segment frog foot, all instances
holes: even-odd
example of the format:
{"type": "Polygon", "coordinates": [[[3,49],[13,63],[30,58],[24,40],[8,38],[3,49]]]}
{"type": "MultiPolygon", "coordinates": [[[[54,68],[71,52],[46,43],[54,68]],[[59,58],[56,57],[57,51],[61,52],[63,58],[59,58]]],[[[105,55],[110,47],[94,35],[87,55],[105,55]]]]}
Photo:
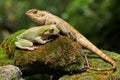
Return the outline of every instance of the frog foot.
{"type": "Polygon", "coordinates": [[[28,50],[34,50],[38,48],[39,47],[32,46],[30,47],[24,47],[21,49],[28,50]]]}

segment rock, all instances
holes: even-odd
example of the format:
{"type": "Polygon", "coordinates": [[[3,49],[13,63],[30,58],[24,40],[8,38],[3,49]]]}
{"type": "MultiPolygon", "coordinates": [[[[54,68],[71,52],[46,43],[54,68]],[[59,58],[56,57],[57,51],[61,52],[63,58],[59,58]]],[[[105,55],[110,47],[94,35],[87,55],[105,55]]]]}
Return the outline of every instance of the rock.
{"type": "Polygon", "coordinates": [[[59,36],[59,38],[55,39],[55,40],[48,43],[44,45],[36,46],[39,48],[33,51],[27,51],[21,50],[19,49],[15,50],[14,57],[15,61],[15,65],[20,66],[20,67],[23,72],[23,73],[27,74],[29,73],[30,75],[29,71],[31,71],[31,74],[42,73],[57,74],[59,71],[59,74],[66,73],[71,73],[76,71],[80,71],[83,67],[84,69],[84,60],[82,54],[80,54],[80,49],[81,49],[79,45],[78,44],[73,42],[68,38],[65,36],[59,36]]]}
{"type": "MultiPolygon", "coordinates": [[[[41,73],[56,74],[71,73],[71,74],[75,72],[80,72],[84,71],[84,66],[85,62],[83,54],[81,54],[81,47],[77,42],[73,42],[71,39],[66,36],[61,36],[61,35],[55,39],[43,45],[34,45],[39,48],[36,48],[38,49],[32,51],[19,49],[14,45],[14,43],[16,40],[16,36],[22,33],[24,31],[22,30],[21,30],[5,38],[1,45],[1,48],[5,49],[4,50],[2,54],[7,54],[6,58],[9,60],[13,60],[13,63],[10,63],[17,66],[22,70],[24,76],[25,75],[32,75],[41,73]]],[[[3,63],[4,65],[4,62],[3,63]]]]}
{"type": "Polygon", "coordinates": [[[0,80],[25,80],[20,76],[22,76],[22,72],[21,71],[18,67],[11,65],[8,65],[4,66],[0,66],[0,80]]]}

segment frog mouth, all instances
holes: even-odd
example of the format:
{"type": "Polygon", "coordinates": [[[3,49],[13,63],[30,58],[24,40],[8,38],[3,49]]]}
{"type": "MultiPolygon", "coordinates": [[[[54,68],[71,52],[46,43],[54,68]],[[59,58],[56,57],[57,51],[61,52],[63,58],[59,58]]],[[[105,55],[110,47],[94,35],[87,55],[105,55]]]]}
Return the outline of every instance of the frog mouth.
{"type": "Polygon", "coordinates": [[[43,34],[45,35],[41,35],[42,40],[46,40],[53,39],[58,37],[58,35],[48,34],[43,34]]]}

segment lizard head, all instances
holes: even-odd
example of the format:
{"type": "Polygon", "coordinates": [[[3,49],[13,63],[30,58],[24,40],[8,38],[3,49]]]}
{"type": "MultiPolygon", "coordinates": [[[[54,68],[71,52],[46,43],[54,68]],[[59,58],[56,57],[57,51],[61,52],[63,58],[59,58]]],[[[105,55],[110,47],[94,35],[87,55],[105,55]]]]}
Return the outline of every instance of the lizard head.
{"type": "Polygon", "coordinates": [[[27,16],[35,22],[37,22],[41,24],[41,25],[45,24],[46,18],[45,19],[46,12],[45,11],[41,11],[36,9],[31,9],[27,11],[26,14],[27,16]]]}

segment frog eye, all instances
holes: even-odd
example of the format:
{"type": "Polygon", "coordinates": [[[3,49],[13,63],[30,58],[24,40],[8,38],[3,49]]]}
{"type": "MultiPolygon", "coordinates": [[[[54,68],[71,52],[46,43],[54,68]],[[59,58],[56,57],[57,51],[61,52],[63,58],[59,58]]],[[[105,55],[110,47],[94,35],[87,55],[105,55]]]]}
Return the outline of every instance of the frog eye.
{"type": "Polygon", "coordinates": [[[54,31],[54,29],[50,29],[49,32],[49,33],[53,33],[54,31]]]}
{"type": "Polygon", "coordinates": [[[37,14],[37,12],[39,11],[35,10],[34,9],[33,14],[37,14]]]}

